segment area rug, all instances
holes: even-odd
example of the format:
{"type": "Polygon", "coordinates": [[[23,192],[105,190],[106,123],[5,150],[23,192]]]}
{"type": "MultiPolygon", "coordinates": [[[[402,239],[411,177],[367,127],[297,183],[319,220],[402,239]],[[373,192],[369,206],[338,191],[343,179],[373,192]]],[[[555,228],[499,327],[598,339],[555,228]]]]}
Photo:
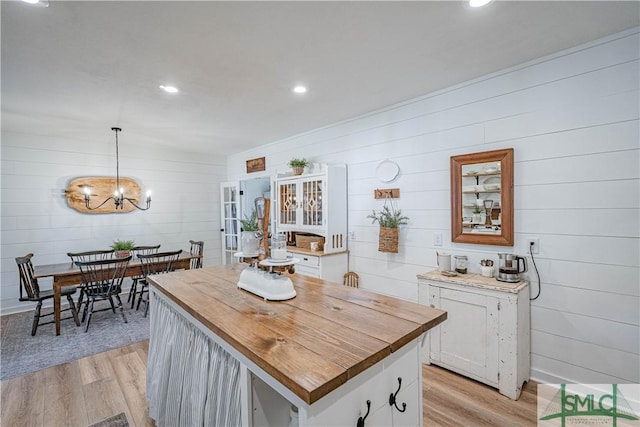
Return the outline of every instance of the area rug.
{"type": "Polygon", "coordinates": [[[120,412],[119,414],[101,421],[97,423],[91,425],[88,427],[129,427],[129,424],[125,414],[120,412]]]}
{"type": "MultiPolygon", "coordinates": [[[[149,339],[149,318],[143,316],[144,310],[137,311],[128,307],[124,310],[129,323],[124,323],[120,314],[115,315],[111,310],[93,313],[88,332],[84,333],[84,325],[77,327],[72,319],[63,320],[61,324],[61,335],[55,336],[55,324],[42,325],[38,327],[36,336],[31,337],[31,327],[33,319],[33,311],[4,316],[0,317],[0,380],[4,380],[84,357],[149,339]]],[[[68,315],[69,311],[62,314],[68,315]]]]}

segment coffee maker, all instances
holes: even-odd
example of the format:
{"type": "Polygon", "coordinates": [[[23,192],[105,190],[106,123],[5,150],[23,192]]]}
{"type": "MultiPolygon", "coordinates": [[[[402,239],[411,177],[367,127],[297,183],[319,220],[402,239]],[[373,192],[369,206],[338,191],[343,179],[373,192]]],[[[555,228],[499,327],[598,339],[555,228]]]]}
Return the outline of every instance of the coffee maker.
{"type": "Polygon", "coordinates": [[[525,258],[511,253],[498,253],[499,260],[498,269],[498,273],[496,277],[497,280],[505,282],[516,283],[521,280],[521,274],[527,272],[527,263],[525,258]]]}

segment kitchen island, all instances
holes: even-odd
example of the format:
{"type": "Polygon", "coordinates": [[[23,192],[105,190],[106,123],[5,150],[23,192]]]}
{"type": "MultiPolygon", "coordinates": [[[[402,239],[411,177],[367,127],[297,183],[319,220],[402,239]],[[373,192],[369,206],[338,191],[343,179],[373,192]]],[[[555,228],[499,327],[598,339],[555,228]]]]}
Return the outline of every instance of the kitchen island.
{"type": "Polygon", "coordinates": [[[246,265],[234,264],[149,277],[151,296],[151,329],[147,375],[147,396],[150,401],[150,416],[159,425],[288,425],[291,419],[299,426],[355,425],[363,417],[366,425],[422,425],[421,341],[426,331],[447,319],[444,311],[298,274],[291,275],[297,296],[289,301],[269,302],[236,287],[238,277],[246,265]],[[396,396],[396,404],[389,404],[391,394],[396,396]]]}

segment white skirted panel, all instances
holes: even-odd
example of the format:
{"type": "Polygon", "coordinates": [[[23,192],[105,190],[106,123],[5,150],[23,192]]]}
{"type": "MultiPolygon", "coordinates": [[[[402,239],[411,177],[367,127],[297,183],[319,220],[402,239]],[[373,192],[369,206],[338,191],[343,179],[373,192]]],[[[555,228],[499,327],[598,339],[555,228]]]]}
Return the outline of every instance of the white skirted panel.
{"type": "Polygon", "coordinates": [[[147,372],[147,398],[150,402],[149,416],[155,420],[157,426],[241,426],[240,373],[240,363],[159,298],[153,298],[150,307],[150,339],[147,372]]]}

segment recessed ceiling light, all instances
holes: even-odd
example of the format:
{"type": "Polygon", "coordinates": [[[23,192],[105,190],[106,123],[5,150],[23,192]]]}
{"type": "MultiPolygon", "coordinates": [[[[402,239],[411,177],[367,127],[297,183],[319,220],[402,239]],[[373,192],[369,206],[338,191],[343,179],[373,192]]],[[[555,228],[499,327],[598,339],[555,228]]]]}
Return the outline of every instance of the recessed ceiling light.
{"type": "Polygon", "coordinates": [[[159,88],[160,88],[166,92],[169,93],[177,93],[179,90],[175,87],[174,86],[170,86],[160,85],[159,88]]]}
{"type": "Polygon", "coordinates": [[[303,86],[300,85],[293,88],[293,92],[300,94],[305,93],[307,92],[307,88],[303,86]]]}
{"type": "Polygon", "coordinates": [[[480,7],[484,6],[490,2],[492,0],[469,0],[469,5],[472,7],[480,7]]]}
{"type": "Polygon", "coordinates": [[[21,0],[24,2],[35,6],[44,7],[48,7],[49,5],[49,1],[47,0],[21,0]]]}

